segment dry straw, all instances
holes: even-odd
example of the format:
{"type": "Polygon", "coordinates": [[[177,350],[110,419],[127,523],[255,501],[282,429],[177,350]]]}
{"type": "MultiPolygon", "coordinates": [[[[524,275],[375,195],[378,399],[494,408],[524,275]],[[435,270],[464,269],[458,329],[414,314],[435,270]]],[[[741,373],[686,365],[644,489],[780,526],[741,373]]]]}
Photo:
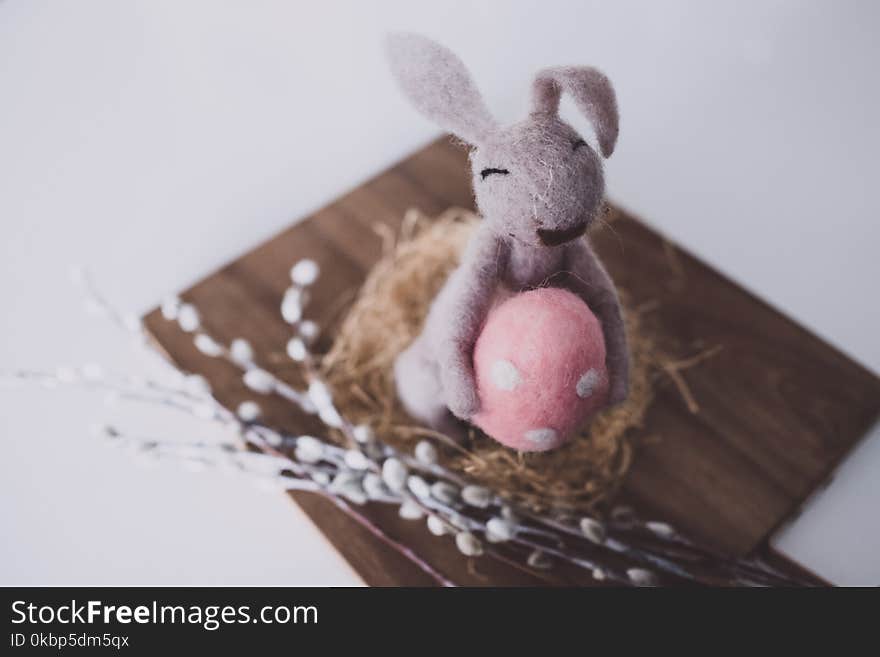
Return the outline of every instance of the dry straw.
{"type": "MultiPolygon", "coordinates": [[[[334,391],[334,397],[342,413],[356,423],[370,424],[390,445],[411,449],[420,439],[440,436],[415,424],[396,400],[393,377],[393,360],[419,333],[431,302],[453,268],[479,217],[466,210],[452,208],[433,220],[414,210],[408,212],[396,239],[385,226],[380,228],[385,244],[384,255],[371,271],[355,301],[336,334],[332,348],[322,360],[322,373],[334,391]]],[[[600,413],[570,444],[549,453],[523,454],[504,447],[473,428],[470,443],[462,447],[449,446],[441,455],[444,465],[467,476],[469,480],[487,485],[512,501],[540,512],[550,508],[565,512],[595,512],[597,505],[612,495],[629,469],[633,457],[635,428],[640,427],[652,399],[655,379],[667,360],[658,353],[658,348],[644,328],[642,314],[632,307],[626,309],[628,340],[632,352],[631,393],[626,403],[600,413]]]]}

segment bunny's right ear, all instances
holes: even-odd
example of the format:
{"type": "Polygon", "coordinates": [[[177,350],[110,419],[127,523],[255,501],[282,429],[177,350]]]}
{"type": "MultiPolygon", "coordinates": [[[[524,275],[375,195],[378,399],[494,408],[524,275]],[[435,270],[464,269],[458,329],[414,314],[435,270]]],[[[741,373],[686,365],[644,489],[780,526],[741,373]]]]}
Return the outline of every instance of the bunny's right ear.
{"type": "Polygon", "coordinates": [[[618,135],[619,118],[615,92],[608,78],[594,67],[555,67],[544,69],[538,73],[533,83],[532,114],[556,116],[558,112],[561,92],[566,92],[570,94],[579,110],[587,117],[595,129],[603,156],[608,157],[613,153],[618,135]]]}
{"type": "Polygon", "coordinates": [[[398,83],[407,97],[422,114],[470,144],[480,145],[497,127],[471,77],[461,60],[451,51],[426,37],[409,33],[395,33],[386,38],[386,50],[392,71],[398,83]]]}

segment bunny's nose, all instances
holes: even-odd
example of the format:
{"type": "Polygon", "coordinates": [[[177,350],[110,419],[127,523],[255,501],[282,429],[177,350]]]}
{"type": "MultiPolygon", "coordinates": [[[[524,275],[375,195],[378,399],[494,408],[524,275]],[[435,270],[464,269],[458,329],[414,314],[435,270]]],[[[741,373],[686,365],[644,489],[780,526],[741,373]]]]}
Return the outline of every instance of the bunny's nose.
{"type": "Polygon", "coordinates": [[[583,235],[587,226],[587,222],[583,221],[567,229],[552,230],[544,229],[538,229],[537,232],[539,239],[544,246],[557,246],[573,240],[583,235]]]}

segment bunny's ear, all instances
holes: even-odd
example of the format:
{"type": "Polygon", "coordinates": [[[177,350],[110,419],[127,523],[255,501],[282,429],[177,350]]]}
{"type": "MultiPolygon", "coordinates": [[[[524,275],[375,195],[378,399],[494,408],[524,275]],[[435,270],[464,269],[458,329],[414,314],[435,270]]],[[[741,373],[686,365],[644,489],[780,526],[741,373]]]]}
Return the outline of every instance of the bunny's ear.
{"type": "Polygon", "coordinates": [[[613,153],[618,135],[619,119],[615,92],[608,78],[598,70],[590,67],[557,67],[541,70],[536,77],[533,84],[533,114],[545,114],[556,115],[558,111],[560,96],[563,91],[571,95],[578,108],[592,123],[597,135],[602,154],[607,158],[613,153]]]}
{"type": "Polygon", "coordinates": [[[482,98],[463,63],[454,53],[437,43],[419,35],[406,33],[394,33],[386,39],[386,50],[392,71],[403,92],[421,113],[468,143],[479,145],[496,129],[496,123],[486,108],[482,98]]]}

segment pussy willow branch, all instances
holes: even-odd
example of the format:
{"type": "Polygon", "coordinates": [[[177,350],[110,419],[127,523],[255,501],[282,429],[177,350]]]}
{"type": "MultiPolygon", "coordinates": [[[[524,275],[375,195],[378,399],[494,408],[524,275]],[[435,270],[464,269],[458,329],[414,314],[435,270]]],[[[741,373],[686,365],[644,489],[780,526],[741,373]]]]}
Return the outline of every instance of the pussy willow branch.
{"type": "MultiPolygon", "coordinates": [[[[662,547],[653,547],[653,552],[642,548],[625,538],[629,534],[616,528],[610,523],[606,525],[607,535],[601,546],[621,555],[687,580],[709,585],[723,582],[723,578],[708,576],[691,570],[684,564],[674,561],[675,556],[681,557],[689,554],[666,549],[663,545],[698,548],[695,544],[683,539],[671,527],[664,525],[664,531],[660,533],[649,530],[644,522],[633,518],[630,522],[645,536],[662,547]]],[[[703,563],[718,569],[730,578],[750,581],[757,584],[766,585],[795,583],[792,578],[753,560],[733,559],[704,548],[699,548],[699,560],[703,563]]],[[[526,515],[535,522],[551,527],[576,539],[583,539],[583,533],[575,527],[554,519],[525,511],[526,515]]]]}
{"type": "MultiPolygon", "coordinates": [[[[318,490],[322,496],[348,515],[382,542],[404,556],[444,587],[455,587],[456,585],[424,560],[409,547],[391,538],[368,518],[353,508],[341,498],[324,490],[318,490]]],[[[264,442],[257,447],[264,452],[285,460],[290,461],[289,457],[264,442]]]]}
{"type": "MultiPolygon", "coordinates": [[[[136,444],[141,451],[152,451],[162,457],[164,448],[168,455],[178,455],[185,450],[228,453],[232,450],[241,458],[264,457],[278,462],[280,468],[290,470],[305,479],[299,480],[288,477],[276,479],[286,490],[299,490],[317,493],[327,499],[381,541],[411,561],[442,586],[454,586],[452,582],[426,562],[407,546],[391,538],[368,518],[337,496],[330,493],[323,487],[305,478],[310,474],[309,470],[268,444],[264,439],[255,437],[255,433],[247,425],[210,397],[202,400],[183,390],[176,390],[150,380],[144,380],[142,386],[114,384],[110,381],[93,379],[78,381],[93,388],[115,392],[134,401],[167,406],[176,410],[196,415],[191,405],[178,402],[174,397],[182,397],[194,402],[213,402],[216,406],[216,416],[212,419],[226,425],[234,424],[241,430],[244,441],[260,451],[251,452],[229,443],[212,444],[205,441],[178,442],[125,434],[111,428],[106,431],[112,437],[123,437],[128,441],[136,444]],[[157,392],[165,396],[153,396],[138,394],[139,390],[148,390],[157,392]]],[[[51,372],[18,371],[8,375],[12,379],[60,383],[66,382],[51,372]]],[[[206,465],[214,464],[210,458],[205,458],[200,461],[206,465]]],[[[239,463],[240,469],[247,471],[246,467],[239,463]]],[[[193,460],[191,455],[182,458],[193,460]]]]}
{"type": "MultiPolygon", "coordinates": [[[[3,378],[11,381],[60,384],[77,384],[83,387],[113,393],[121,399],[164,406],[227,425],[234,423],[246,434],[247,425],[208,394],[202,399],[188,391],[176,388],[148,379],[140,379],[136,382],[119,377],[115,381],[99,373],[72,372],[74,376],[59,376],[57,372],[45,372],[30,370],[17,370],[3,374],[3,378]],[[198,405],[211,405],[213,412],[209,415],[197,412],[198,405]]],[[[412,562],[442,586],[455,586],[452,582],[440,573],[407,546],[393,539],[368,518],[354,509],[342,499],[307,479],[298,482],[285,477],[284,488],[313,492],[323,496],[382,542],[412,562]]],[[[122,319],[122,315],[100,296],[86,273],[81,272],[81,281],[87,281],[84,290],[93,297],[89,300],[123,330],[130,333],[134,326],[122,319]]],[[[264,441],[256,441],[251,438],[244,441],[260,451],[247,452],[238,447],[239,454],[270,454],[283,460],[286,467],[304,477],[310,473],[285,455],[275,450],[264,441]]],[[[308,410],[310,406],[307,400],[287,385],[278,385],[278,394],[308,410]]],[[[162,442],[155,439],[129,436],[129,440],[140,443],[141,451],[148,451],[162,442]]],[[[217,450],[222,446],[193,442],[176,446],[175,451],[179,452],[181,446],[205,450],[217,450]]],[[[201,459],[202,464],[211,465],[211,459],[201,459]]],[[[110,429],[112,434],[120,435],[118,431],[110,429]]],[[[158,456],[162,450],[155,449],[158,456]]]]}
{"type": "MultiPolygon", "coordinates": [[[[559,535],[522,523],[518,525],[517,536],[510,540],[512,544],[538,550],[593,572],[602,572],[604,577],[610,581],[620,583],[629,582],[624,575],[608,566],[577,554],[573,546],[566,546],[560,535],[568,535],[574,539],[584,539],[581,533],[574,527],[552,519],[519,511],[532,520],[556,530],[559,535]],[[555,545],[539,543],[527,538],[529,534],[553,541],[555,545]]],[[[139,386],[132,383],[114,384],[107,381],[88,380],[87,385],[104,390],[120,390],[136,401],[166,405],[181,411],[196,414],[194,407],[206,402],[185,391],[168,388],[148,380],[143,380],[139,386]],[[142,389],[158,392],[160,396],[139,394],[142,389]],[[181,403],[178,398],[183,398],[189,403],[181,403]]],[[[209,397],[210,402],[218,406],[212,419],[224,425],[235,424],[241,431],[246,443],[268,454],[286,469],[306,478],[310,471],[273,447],[258,435],[269,428],[243,422],[209,397]]],[[[348,503],[336,504],[338,497],[313,484],[306,486],[290,484],[286,487],[317,492],[326,497],[384,542],[411,560],[441,584],[448,585],[450,581],[435,570],[409,548],[391,539],[363,515],[357,512],[348,503]]],[[[476,518],[463,515],[461,506],[457,509],[432,501],[426,504],[405,492],[400,499],[392,497],[377,501],[399,504],[403,500],[420,505],[427,514],[440,515],[449,527],[455,528],[454,522],[465,520],[467,529],[487,533],[487,524],[476,518]]],[[[168,442],[173,451],[196,448],[207,450],[232,449],[232,445],[210,445],[203,442],[194,442],[174,445],[168,442]]],[[[339,471],[345,449],[328,444],[326,450],[333,463],[330,471],[339,471]]],[[[605,547],[632,557],[641,555],[635,548],[623,547],[614,539],[606,540],[605,547]]],[[[54,373],[31,372],[18,372],[21,378],[38,381],[52,380],[59,383],[54,373]]],[[[649,563],[675,575],[682,575],[675,565],[671,569],[648,554],[649,563]]],[[[143,446],[151,449],[159,446],[161,441],[137,437],[143,446]]],[[[493,498],[485,508],[490,511],[502,510],[503,506],[498,498],[493,498]]],[[[446,474],[442,466],[422,468],[421,472],[429,472],[439,475],[446,474]]],[[[397,454],[395,450],[386,447],[386,454],[397,454]]],[[[281,435],[288,441],[296,441],[295,437],[281,435]]],[[[378,470],[377,465],[371,462],[371,470],[378,470]]],[[[592,550],[597,546],[587,545],[592,550]]]]}
{"type": "MultiPolygon", "coordinates": [[[[302,318],[306,289],[318,274],[316,264],[303,260],[291,270],[293,285],[285,295],[281,313],[295,331],[287,353],[302,366],[308,389],[302,392],[257,365],[251,346],[240,338],[225,346],[204,330],[196,308],[179,300],[163,303],[162,314],[192,334],[197,348],[207,356],[223,358],[241,369],[245,385],[258,395],[276,395],[319,417],[329,429],[341,432],[348,447],[312,437],[287,435],[259,423],[259,406],[247,401],[236,414],[224,408],[210,394],[205,380],[195,374],[182,380],[199,385],[174,387],[147,380],[78,379],[90,387],[114,391],[126,399],[159,404],[234,428],[239,442],[210,445],[199,441],[178,444],[115,432],[111,437],[123,438],[143,451],[162,456],[190,458],[206,465],[219,464],[231,454],[264,454],[266,461],[244,456],[232,460],[235,467],[275,486],[318,493],[443,586],[454,584],[407,546],[393,539],[349,503],[370,501],[400,506],[400,516],[413,519],[426,517],[432,533],[453,535],[457,548],[469,557],[483,554],[509,563],[508,551],[530,550],[529,560],[546,568],[548,556],[591,572],[595,578],[618,584],[655,584],[659,574],[702,584],[764,585],[801,583],[757,561],[728,559],[688,540],[666,524],[629,517],[626,522],[601,523],[593,518],[582,518],[578,527],[568,518],[516,508],[487,489],[469,484],[464,477],[438,463],[435,448],[418,447],[415,457],[388,446],[372,434],[368,427],[354,426],[334,404],[331,390],[321,378],[315,355],[307,347],[318,329],[302,318]],[[637,565],[621,570],[616,562],[633,562],[637,565]],[[497,545],[485,548],[477,536],[497,545]]],[[[86,274],[79,279],[92,304],[127,332],[144,330],[126,319],[101,297],[86,274]]],[[[18,372],[14,378],[45,382],[54,376],[46,373],[18,372]]],[[[430,432],[426,436],[447,446],[443,438],[430,432]]]]}

